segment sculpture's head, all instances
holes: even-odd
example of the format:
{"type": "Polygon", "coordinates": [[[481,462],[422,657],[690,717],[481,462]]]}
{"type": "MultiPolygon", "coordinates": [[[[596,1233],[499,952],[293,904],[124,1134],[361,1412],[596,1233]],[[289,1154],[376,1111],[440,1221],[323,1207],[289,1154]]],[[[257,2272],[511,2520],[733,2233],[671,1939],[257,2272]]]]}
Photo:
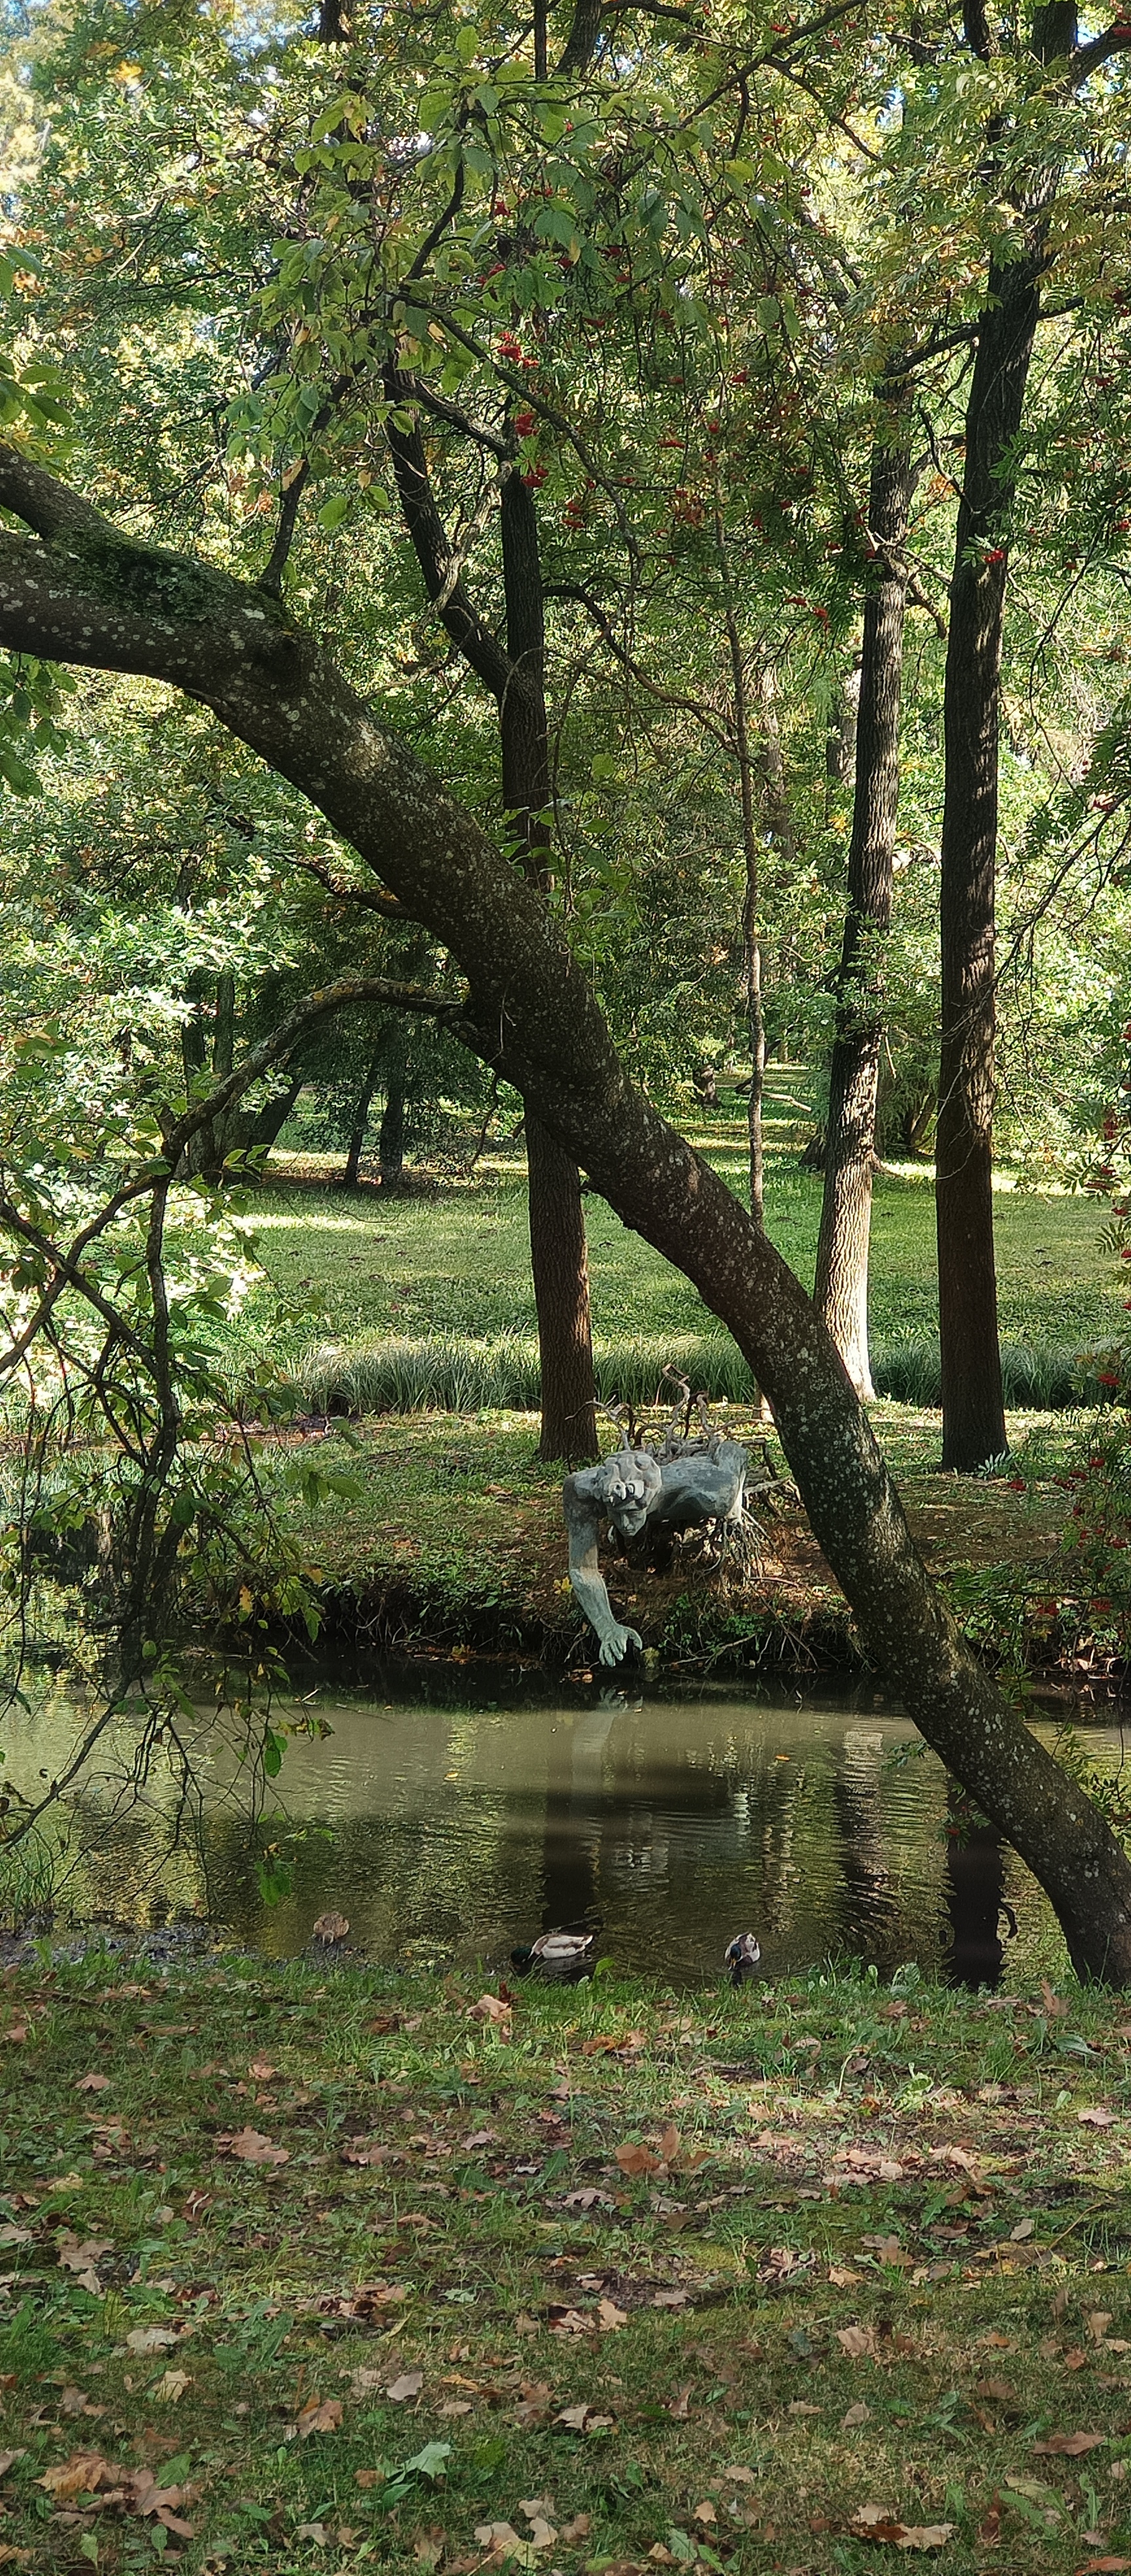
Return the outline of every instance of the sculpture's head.
{"type": "Polygon", "coordinates": [[[613,1525],[622,1537],[631,1538],[639,1534],[646,1522],[650,1506],[661,1489],[661,1472],[650,1451],[623,1450],[604,1460],[601,1495],[613,1525]]]}

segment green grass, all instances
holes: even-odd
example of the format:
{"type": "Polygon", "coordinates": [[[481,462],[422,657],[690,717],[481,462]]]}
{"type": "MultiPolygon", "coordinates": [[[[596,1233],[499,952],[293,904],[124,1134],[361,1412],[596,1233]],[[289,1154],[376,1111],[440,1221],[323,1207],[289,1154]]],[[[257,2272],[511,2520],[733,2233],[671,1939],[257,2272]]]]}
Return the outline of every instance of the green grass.
{"type": "MultiPolygon", "coordinates": [[[[310,1408],[473,1410],[537,1404],[537,1354],[529,1268],[524,1165],[496,1155],[472,1182],[408,1200],[275,1183],[258,1194],[254,1220],[264,1264],[278,1287],[314,1300],[313,1326],[292,1339],[290,1357],[310,1408]]],[[[1092,1198],[1017,1191],[1003,1183],[994,1197],[1007,1401],[1032,1407],[1060,1406],[1079,1394],[1078,1354],[1121,1330],[1120,1279],[1099,1248],[1100,1215],[1092,1198]]],[[[601,1394],[651,1399],[666,1361],[684,1370],[718,1400],[746,1401],[750,1376],[728,1335],[706,1314],[693,1288],[592,1194],[586,1197],[595,1346],[601,1394]]],[[[937,1289],[933,1194],[928,1171],[910,1168],[876,1178],[870,1306],[877,1392],[920,1406],[938,1400],[937,1289]]],[[[769,1159],[766,1214],[772,1238],[808,1287],[812,1279],[821,1194],[821,1180],[779,1151],[769,1159]]],[[[744,1186],[743,1140],[738,1120],[721,1118],[691,1134],[741,1195],[744,1186]]],[[[240,1343],[262,1328],[263,1295],[252,1299],[239,1332],[240,1343]]]]}
{"type": "Polygon", "coordinates": [[[748,2576],[858,2576],[904,2557],[859,2536],[862,2509],[877,2508],[915,2531],[953,2525],[935,2561],[951,2576],[997,2567],[1055,2576],[1131,2551],[1129,2040],[1114,1999],[1069,1990],[995,2002],[824,1971],[778,1989],[677,1999],[606,1983],[562,1992],[523,1986],[497,2022],[472,2010],[488,1979],[405,1980],[235,1960],[171,1973],[99,1959],[21,1971],[0,2006],[10,2079],[2,2107],[0,2415],[0,2565],[38,2570],[185,2568],[295,2576],[367,2565],[461,2576],[483,2567],[556,2568],[571,2576],[671,2566],[748,2576]]]}

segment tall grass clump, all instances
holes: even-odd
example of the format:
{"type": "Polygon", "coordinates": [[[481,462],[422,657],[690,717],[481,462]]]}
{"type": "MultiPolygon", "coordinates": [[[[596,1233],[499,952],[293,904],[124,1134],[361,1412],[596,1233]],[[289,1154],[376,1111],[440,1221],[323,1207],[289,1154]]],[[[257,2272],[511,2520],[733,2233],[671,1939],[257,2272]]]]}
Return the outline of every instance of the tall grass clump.
{"type": "MultiPolygon", "coordinates": [[[[304,1355],[293,1374],[297,1398],[309,1411],[327,1415],[430,1411],[465,1413],[499,1409],[536,1410],[541,1399],[538,1349],[535,1337],[511,1332],[479,1340],[453,1333],[419,1338],[379,1336],[340,1345],[318,1344],[304,1355]]],[[[713,1402],[750,1403],[754,1383],[745,1360],[730,1337],[721,1333],[699,1337],[683,1335],[621,1337],[594,1345],[598,1393],[606,1404],[628,1400],[637,1408],[674,1402],[674,1392],[664,1378],[665,1366],[674,1369],[713,1402]]]]}
{"type": "MultiPolygon", "coordinates": [[[[1001,1354],[1004,1398],[1010,1409],[1051,1411],[1102,1404],[1109,1394],[1099,1382],[1098,1372],[1106,1365],[1102,1356],[1082,1353],[1075,1344],[1036,1338],[1028,1341],[1003,1341],[1001,1354]]],[[[872,1353],[872,1375],[877,1394],[917,1407],[936,1408],[941,1404],[941,1364],[938,1340],[928,1334],[909,1333],[876,1341],[872,1353]]]]}

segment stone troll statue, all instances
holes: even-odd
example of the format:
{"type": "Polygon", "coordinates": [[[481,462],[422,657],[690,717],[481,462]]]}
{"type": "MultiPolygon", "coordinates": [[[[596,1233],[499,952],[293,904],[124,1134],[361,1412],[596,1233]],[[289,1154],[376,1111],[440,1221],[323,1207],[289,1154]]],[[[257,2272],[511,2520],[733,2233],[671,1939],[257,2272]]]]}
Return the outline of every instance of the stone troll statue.
{"type": "MultiPolygon", "coordinates": [[[[760,1534],[746,1507],[751,1470],[747,1447],[710,1430],[701,1401],[704,1435],[693,1439],[670,1430],[659,1449],[637,1445],[631,1420],[626,1444],[598,1465],[568,1476],[563,1487],[563,1509],[569,1540],[569,1576],[575,1596],[598,1638],[601,1663],[619,1664],[630,1647],[642,1652],[641,1635],[615,1620],[597,1558],[601,1528],[608,1525],[610,1537],[630,1544],[645,1539],[650,1560],[664,1562],[676,1537],[691,1529],[715,1525],[721,1560],[731,1548],[743,1563],[761,1558],[760,1534]]],[[[753,1490],[766,1496],[784,1487],[766,1460],[766,1473],[753,1490]]]]}

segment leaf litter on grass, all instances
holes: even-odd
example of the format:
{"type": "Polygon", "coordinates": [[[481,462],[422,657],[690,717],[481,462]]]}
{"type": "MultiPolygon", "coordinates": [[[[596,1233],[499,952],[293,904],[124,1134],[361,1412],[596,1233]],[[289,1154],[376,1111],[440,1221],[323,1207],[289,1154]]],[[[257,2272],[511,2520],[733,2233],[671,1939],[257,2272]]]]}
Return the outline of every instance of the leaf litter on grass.
{"type": "MultiPolygon", "coordinates": [[[[120,1997],[106,2052],[122,2106],[113,2168],[103,2172],[78,2112],[60,2109],[75,2070],[66,2032],[38,2056],[4,2204],[31,2240],[55,2200],[49,2160],[58,2139],[68,2190],[89,2193],[75,2249],[95,2250],[113,2286],[92,2302],[78,2275],[55,2269],[73,2306],[34,2460],[11,2471],[6,2495],[52,2466],[51,2408],[77,2380],[112,2414],[122,2499],[62,2509],[122,2515],[143,2466],[157,2495],[185,2486],[187,2470],[143,2451],[176,2403],[162,2373],[129,2376],[192,2325],[193,2439],[207,2456],[191,2521],[213,2536],[242,2485],[258,2510],[332,2528],[319,2453],[357,2495],[384,2555],[412,2566],[484,2561],[473,2530],[506,2523],[534,2567],[548,2560],[518,2493],[566,2549],[566,2515],[548,2508],[571,2462],[570,2523],[601,2499],[589,2544],[603,2564],[743,2565],[833,2571],[835,2546],[932,2554],[964,2486],[974,2527],[996,2513],[1004,2546],[1066,2576],[1095,2530],[1115,2557],[1131,2533],[1106,2467],[1128,2457],[1120,2236],[1120,2152],[1101,2128],[1039,2109],[1045,2007],[1005,2092],[985,2077],[997,2017],[965,1999],[921,1994],[893,2021],[864,1980],[719,2001],[677,2015],[634,1994],[631,2017],[615,1992],[501,1996],[507,2019],[468,2020],[477,1989],[401,1987],[402,2008],[374,2015],[387,1979],[348,1969],[327,2017],[305,1972],[245,1964],[216,1989],[188,1978],[201,2061],[241,2065],[239,2021],[254,2014],[253,2082],[275,2082],[278,2060],[304,2079],[273,2110],[268,2158],[231,2154],[235,2129],[213,2127],[190,2074],[163,2104],[160,2152],[126,2150],[127,2134],[148,2138],[144,2066],[128,2053],[131,1997],[120,1997]],[[994,2383],[987,2347],[1014,2352],[1029,2425],[1025,2449],[1010,2427],[1010,2379],[994,2383]],[[154,2231],[137,2189],[162,2209],[161,2292],[137,2268],[135,2249],[154,2231]],[[441,2424],[452,2434],[401,2459],[406,2415],[441,2424]],[[380,2366],[381,2343],[412,2313],[412,2362],[380,2366]],[[343,2163],[342,2125],[383,2149],[384,2163],[343,2163]],[[437,2541],[427,2501],[448,2473],[447,2536],[437,2541]],[[1083,2513],[1077,2480],[1092,2474],[1112,2505],[1083,2513]],[[1066,2421],[1056,2393],[1078,2385],[1090,2393],[1066,2421]],[[646,2150],[636,2172],[624,2170],[624,2144],[646,2150]]],[[[1073,2003],[1090,2048],[1100,2046],[1102,2007],[1073,2003]]],[[[37,2385],[20,2361],[18,2398],[21,2439],[37,2385]]],[[[83,1996],[82,1972],[62,1971],[62,1989],[83,1996]]]]}

